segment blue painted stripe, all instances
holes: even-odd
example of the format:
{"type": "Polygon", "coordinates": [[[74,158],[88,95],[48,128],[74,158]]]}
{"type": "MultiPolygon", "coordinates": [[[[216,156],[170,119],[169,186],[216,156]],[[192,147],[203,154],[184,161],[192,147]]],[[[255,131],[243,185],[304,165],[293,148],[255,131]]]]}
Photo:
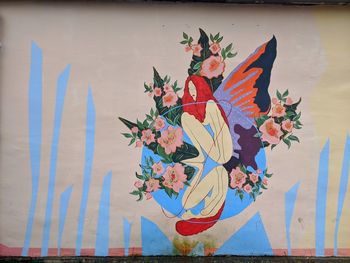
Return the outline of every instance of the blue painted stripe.
{"type": "Polygon", "coordinates": [[[73,186],[69,186],[61,195],[60,200],[59,218],[58,235],[58,256],[60,256],[61,243],[64,227],[66,216],[69,204],[70,197],[72,192],[73,186]]]}
{"type": "Polygon", "coordinates": [[[87,103],[87,111],[86,130],[85,153],[84,174],[82,195],[81,200],[79,216],[78,223],[77,235],[76,244],[76,255],[79,256],[80,254],[82,242],[83,234],[84,223],[88,198],[88,195],[90,186],[92,169],[94,152],[95,125],[95,108],[91,89],[90,86],[88,90],[87,103]]]}
{"type": "Polygon", "coordinates": [[[32,189],[30,206],[28,216],[26,229],[23,249],[22,250],[22,256],[27,256],[31,240],[34,217],[36,208],[39,183],[41,154],[42,132],[42,50],[32,41],[31,50],[31,58],[28,100],[29,108],[29,141],[30,161],[31,167],[32,189]]]}
{"type": "Polygon", "coordinates": [[[58,151],[60,132],[64,102],[65,98],[70,71],[70,65],[68,65],[59,77],[57,83],[55,109],[54,125],[52,141],[51,148],[51,154],[49,175],[48,190],[45,218],[44,224],[42,244],[41,253],[42,256],[47,256],[48,252],[48,247],[49,243],[52,213],[55,187],[56,171],[58,151]]]}
{"type": "Polygon", "coordinates": [[[103,182],[103,186],[100,199],[98,222],[96,234],[95,253],[96,256],[108,256],[109,246],[109,228],[110,206],[110,193],[112,173],[111,170],[104,178],[103,182]]]}
{"type": "Polygon", "coordinates": [[[127,219],[123,218],[124,235],[124,256],[128,256],[129,254],[130,235],[131,233],[131,224],[127,219]]]}
{"type": "Polygon", "coordinates": [[[347,135],[344,152],[342,168],[342,172],[340,180],[339,192],[338,197],[338,206],[336,220],[335,228],[334,241],[334,255],[337,256],[338,244],[338,239],[339,225],[343,207],[346,194],[347,190],[350,162],[350,139],[349,135],[347,135]]]}
{"type": "Polygon", "coordinates": [[[316,207],[316,213],[315,236],[315,240],[316,256],[324,256],[325,231],[326,209],[326,202],[328,186],[328,175],[329,153],[329,140],[328,140],[322,150],[320,155],[319,164],[319,170],[317,186],[316,207]]]}
{"type": "Polygon", "coordinates": [[[297,194],[300,183],[296,183],[285,195],[285,214],[286,234],[287,239],[288,253],[289,257],[291,254],[291,247],[290,232],[291,220],[292,218],[295,205],[297,194]]]}

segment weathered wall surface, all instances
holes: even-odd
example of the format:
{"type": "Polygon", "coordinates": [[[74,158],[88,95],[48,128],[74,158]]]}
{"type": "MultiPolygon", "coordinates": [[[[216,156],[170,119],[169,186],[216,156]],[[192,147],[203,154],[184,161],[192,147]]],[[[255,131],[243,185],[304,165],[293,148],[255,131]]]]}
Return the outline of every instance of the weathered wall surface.
{"type": "MultiPolygon", "coordinates": [[[[350,11],[349,7],[319,7],[241,6],[217,4],[111,4],[98,5],[37,4],[0,4],[1,34],[1,73],[0,216],[0,255],[9,255],[68,255],[127,255],[133,254],[154,255],[185,254],[298,255],[350,255],[350,205],[349,190],[350,126],[349,117],[350,83],[349,79],[350,11]],[[149,200],[136,201],[138,196],[128,194],[135,190],[135,171],[142,174],[139,165],[146,156],[147,141],[140,147],[128,146],[128,141],[120,134],[129,130],[117,117],[143,120],[146,113],[155,107],[154,100],[144,92],[144,83],[154,82],[152,66],[156,67],[161,76],[170,75],[172,84],[177,79],[179,87],[184,87],[193,51],[184,52],[183,31],[194,38],[193,45],[199,38],[199,28],[214,35],[218,32],[225,38],[220,42],[221,50],[232,42],[234,57],[225,59],[224,80],[242,62],[257,48],[275,36],[277,43],[277,55],[273,64],[268,92],[271,98],[276,97],[276,90],[283,92],[288,89],[290,98],[295,102],[301,97],[297,112],[301,112],[302,128],[292,132],[301,142],[292,141],[290,150],[282,140],[272,151],[270,147],[262,148],[263,168],[274,174],[268,181],[267,189],[256,200],[236,214],[229,213],[244,202],[237,198],[228,206],[230,195],[226,196],[226,207],[219,221],[204,232],[185,237],[176,232],[175,225],[180,219],[169,212],[173,203],[164,200],[168,198],[163,189],[157,189],[149,200]]],[[[182,185],[178,191],[178,204],[186,187],[182,185]]],[[[146,183],[140,195],[149,197],[146,183]]],[[[255,66],[267,72],[266,62],[255,66]]],[[[234,80],[237,86],[242,85],[243,78],[234,80]]],[[[255,82],[246,88],[260,89],[255,82]]],[[[262,53],[271,52],[263,45],[262,53]]],[[[238,190],[231,185],[228,193],[238,190]]],[[[227,172],[232,183],[232,171],[227,172]]],[[[182,97],[184,92],[180,90],[177,96],[182,97]]],[[[246,193],[243,200],[251,200],[246,193]]],[[[227,182],[222,189],[227,192],[227,182]]]]}

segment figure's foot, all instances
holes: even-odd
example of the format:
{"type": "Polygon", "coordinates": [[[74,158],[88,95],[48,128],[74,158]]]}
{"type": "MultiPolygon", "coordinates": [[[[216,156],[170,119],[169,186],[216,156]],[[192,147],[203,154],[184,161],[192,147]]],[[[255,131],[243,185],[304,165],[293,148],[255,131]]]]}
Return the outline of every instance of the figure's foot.
{"type": "Polygon", "coordinates": [[[208,217],[196,218],[191,218],[187,220],[182,220],[177,222],[175,227],[178,233],[184,236],[188,236],[197,234],[206,230],[212,227],[219,219],[223,210],[225,204],[224,202],[216,215],[208,217]]]}

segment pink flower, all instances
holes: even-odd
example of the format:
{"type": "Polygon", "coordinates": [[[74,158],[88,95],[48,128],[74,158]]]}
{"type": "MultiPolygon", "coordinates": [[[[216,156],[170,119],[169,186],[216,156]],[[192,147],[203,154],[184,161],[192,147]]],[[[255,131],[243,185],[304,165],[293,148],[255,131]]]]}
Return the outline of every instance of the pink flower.
{"type": "Polygon", "coordinates": [[[160,187],[159,181],[153,178],[149,179],[147,182],[146,180],[146,185],[147,187],[146,192],[153,192],[159,189],[160,187]]]}
{"type": "Polygon", "coordinates": [[[182,146],[183,144],[183,133],[181,128],[177,128],[175,129],[171,126],[169,126],[166,130],[161,133],[161,137],[157,139],[158,143],[165,149],[165,153],[168,154],[176,152],[176,148],[182,146]]]}
{"type": "Polygon", "coordinates": [[[157,97],[161,96],[162,92],[160,88],[156,87],[154,90],[154,95],[157,97]]]}
{"type": "Polygon", "coordinates": [[[149,92],[148,95],[149,97],[153,97],[154,96],[154,92],[152,91],[153,92],[149,92]]]}
{"type": "Polygon", "coordinates": [[[261,137],[263,141],[265,141],[271,144],[278,144],[280,141],[280,137],[281,137],[283,133],[282,133],[280,125],[275,123],[273,118],[269,118],[271,119],[266,120],[263,124],[259,129],[261,131],[262,135],[261,137]]]}
{"type": "Polygon", "coordinates": [[[143,182],[142,182],[139,180],[135,182],[134,185],[136,188],[141,188],[143,186],[143,182]]]}
{"type": "Polygon", "coordinates": [[[187,45],[185,47],[185,52],[188,52],[192,50],[191,46],[187,45]]]}
{"type": "Polygon", "coordinates": [[[200,57],[201,55],[202,48],[200,44],[194,44],[193,46],[192,44],[193,55],[196,56],[200,57]]]}
{"type": "Polygon", "coordinates": [[[184,186],[184,182],[188,181],[187,180],[187,176],[184,172],[184,168],[181,164],[177,163],[173,166],[169,166],[167,167],[165,175],[163,175],[164,180],[163,185],[174,190],[174,191],[178,193],[184,186]]]}
{"type": "Polygon", "coordinates": [[[209,50],[210,48],[210,50],[213,54],[217,54],[221,49],[219,44],[215,42],[211,44],[209,50]]]}
{"type": "Polygon", "coordinates": [[[252,188],[250,184],[248,184],[243,187],[244,191],[247,191],[245,192],[250,193],[252,190],[252,188]]]}
{"type": "Polygon", "coordinates": [[[263,185],[267,186],[268,184],[268,179],[266,178],[265,177],[262,181],[263,185]]]}
{"type": "Polygon", "coordinates": [[[136,141],[136,145],[135,146],[139,148],[140,146],[141,148],[143,144],[142,141],[136,141]]]}
{"type": "Polygon", "coordinates": [[[161,160],[160,162],[156,163],[153,164],[152,167],[153,172],[157,174],[158,175],[162,174],[164,171],[164,169],[162,165],[162,164],[161,160]]]}
{"type": "Polygon", "coordinates": [[[163,103],[163,106],[170,108],[172,106],[176,105],[178,99],[177,94],[172,91],[167,92],[165,95],[164,95],[162,99],[163,103]]]}
{"type": "Polygon", "coordinates": [[[164,87],[164,91],[167,93],[171,91],[173,92],[173,88],[168,84],[165,84],[164,87]]]}
{"type": "Polygon", "coordinates": [[[145,194],[146,200],[148,200],[152,198],[152,195],[150,193],[146,192],[145,194]]]}
{"type": "Polygon", "coordinates": [[[153,142],[155,142],[155,133],[154,135],[150,129],[145,129],[147,130],[143,130],[142,133],[141,140],[144,142],[148,145],[153,142]]]}
{"type": "Polygon", "coordinates": [[[282,123],[282,129],[288,132],[291,132],[292,131],[294,126],[293,127],[293,122],[291,120],[287,119],[288,120],[284,120],[282,123]]]}
{"type": "Polygon", "coordinates": [[[231,179],[230,186],[233,188],[239,187],[237,188],[241,189],[243,185],[246,181],[247,175],[241,171],[239,167],[237,167],[231,171],[230,176],[231,179]]]}
{"type": "Polygon", "coordinates": [[[225,68],[225,64],[224,61],[222,61],[221,57],[217,56],[210,56],[210,57],[203,61],[202,65],[201,66],[200,75],[203,76],[207,77],[209,79],[215,78],[219,76],[223,73],[225,68]]]}
{"type": "Polygon", "coordinates": [[[285,108],[279,103],[277,103],[272,109],[272,117],[283,117],[285,114],[285,108]]]}
{"type": "Polygon", "coordinates": [[[257,182],[258,182],[259,177],[258,174],[252,173],[249,175],[251,181],[255,184],[257,182]]]}
{"type": "Polygon", "coordinates": [[[257,174],[261,174],[262,172],[262,170],[261,169],[257,169],[256,172],[257,174]]]}
{"type": "Polygon", "coordinates": [[[278,103],[278,99],[276,98],[272,98],[272,102],[273,104],[277,104],[278,103]]]}
{"type": "Polygon", "coordinates": [[[135,127],[131,128],[131,132],[135,134],[138,133],[139,130],[138,127],[134,126],[135,127]]]}
{"type": "Polygon", "coordinates": [[[286,100],[286,101],[285,105],[289,105],[288,106],[293,104],[293,101],[289,96],[286,100]]]}
{"type": "Polygon", "coordinates": [[[165,123],[163,119],[161,117],[157,117],[154,122],[154,128],[158,131],[165,127],[165,123]]]}

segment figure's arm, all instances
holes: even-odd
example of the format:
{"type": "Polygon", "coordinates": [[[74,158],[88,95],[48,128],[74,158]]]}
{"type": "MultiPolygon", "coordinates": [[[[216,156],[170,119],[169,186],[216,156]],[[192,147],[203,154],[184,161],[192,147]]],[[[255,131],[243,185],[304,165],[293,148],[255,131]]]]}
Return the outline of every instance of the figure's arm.
{"type": "Polygon", "coordinates": [[[219,163],[226,163],[232,156],[232,139],[229,128],[223,117],[221,112],[218,106],[214,101],[210,100],[206,105],[206,115],[205,122],[211,126],[214,133],[213,141],[215,146],[208,152],[207,152],[210,157],[215,160],[219,163]]]}

